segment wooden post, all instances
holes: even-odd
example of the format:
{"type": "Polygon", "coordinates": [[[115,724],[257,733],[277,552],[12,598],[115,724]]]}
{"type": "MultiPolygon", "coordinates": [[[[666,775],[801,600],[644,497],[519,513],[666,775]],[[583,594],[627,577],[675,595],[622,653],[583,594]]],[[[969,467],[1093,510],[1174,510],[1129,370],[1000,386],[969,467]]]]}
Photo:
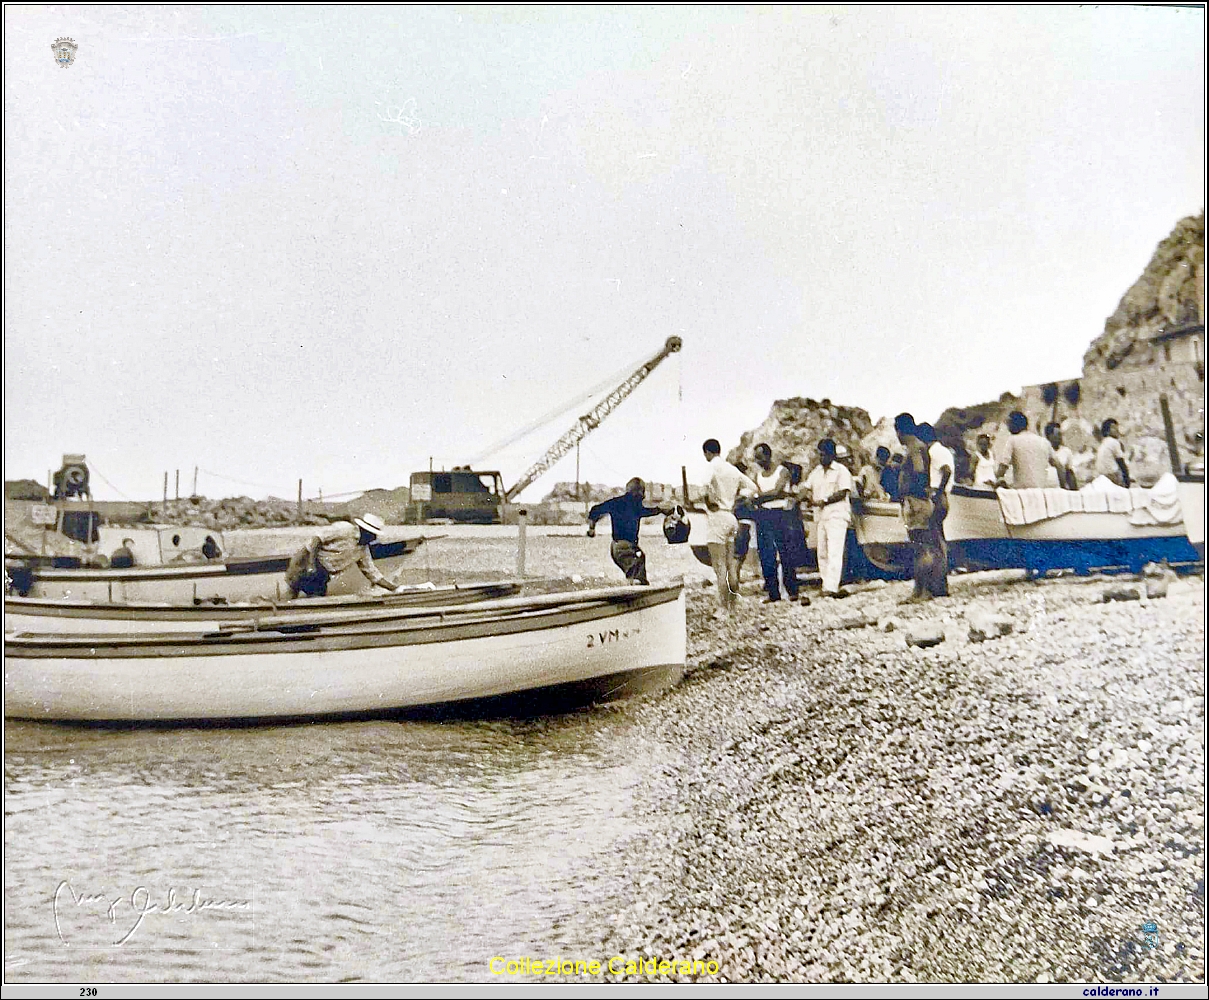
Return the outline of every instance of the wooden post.
{"type": "Polygon", "coordinates": [[[575,498],[577,501],[581,498],[580,481],[580,443],[576,442],[576,467],[575,490],[575,498]]]}
{"type": "Polygon", "coordinates": [[[303,518],[303,504],[302,481],[300,478],[298,482],[297,503],[297,519],[300,524],[303,518]]]}
{"type": "Polygon", "coordinates": [[[525,574],[526,550],[527,511],[524,507],[518,510],[518,539],[517,570],[516,574],[518,578],[523,578],[525,574]]]}
{"type": "Polygon", "coordinates": [[[1167,397],[1161,394],[1159,399],[1165,430],[1173,474],[1180,476],[1183,471],[1180,460],[1173,423],[1167,397]]]}
{"type": "Polygon", "coordinates": [[[162,511],[166,514],[166,505],[168,497],[168,473],[165,469],[163,481],[163,500],[162,511]]]}
{"type": "Polygon", "coordinates": [[[689,495],[687,479],[686,467],[682,465],[682,483],[683,505],[687,511],[689,504],[689,495]]]}
{"type": "Polygon", "coordinates": [[[191,496],[197,496],[198,467],[195,465],[193,477],[193,487],[192,491],[191,496]]]}
{"type": "Polygon", "coordinates": [[[180,472],[179,468],[175,470],[175,499],[179,501],[180,497],[179,487],[180,485],[180,472]]]}

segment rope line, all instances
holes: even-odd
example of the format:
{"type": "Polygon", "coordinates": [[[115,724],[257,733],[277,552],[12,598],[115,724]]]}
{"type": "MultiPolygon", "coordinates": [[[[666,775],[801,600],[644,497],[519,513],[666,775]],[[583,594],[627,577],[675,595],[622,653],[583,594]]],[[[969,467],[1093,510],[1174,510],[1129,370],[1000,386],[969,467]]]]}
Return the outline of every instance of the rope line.
{"type": "Polygon", "coordinates": [[[216,473],[209,470],[199,468],[199,472],[218,479],[224,480],[242,485],[255,487],[259,489],[271,490],[276,487],[271,487],[264,484],[252,482],[216,473]]]}
{"type": "Polygon", "coordinates": [[[95,462],[90,461],[88,464],[90,471],[96,474],[99,479],[116,492],[124,499],[130,502],[140,502],[134,501],[124,492],[117,487],[107,478],[104,475],[95,464],[95,462]]]}

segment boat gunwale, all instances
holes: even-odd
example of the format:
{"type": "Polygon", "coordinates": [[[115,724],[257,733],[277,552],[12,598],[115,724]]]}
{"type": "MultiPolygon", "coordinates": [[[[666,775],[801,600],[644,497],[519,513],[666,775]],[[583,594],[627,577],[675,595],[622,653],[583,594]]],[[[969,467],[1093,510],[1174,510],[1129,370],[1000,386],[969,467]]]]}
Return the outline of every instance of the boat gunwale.
{"type": "Polygon", "coordinates": [[[94,602],[52,598],[9,596],[5,598],[5,613],[50,619],[63,618],[95,618],[109,620],[138,619],[172,621],[188,621],[192,619],[216,620],[228,615],[234,618],[262,615],[301,615],[321,613],[325,611],[385,610],[394,607],[413,607],[408,601],[429,596],[435,598],[486,591],[506,591],[498,599],[516,594],[526,582],[519,579],[445,585],[429,589],[417,588],[408,591],[363,595],[347,595],[274,602],[268,599],[227,603],[200,602],[195,604],[164,602],[114,601],[94,602]]]}
{"type": "Polygon", "coordinates": [[[607,588],[612,594],[595,591],[578,592],[576,600],[519,608],[513,613],[491,614],[495,611],[513,611],[498,606],[498,602],[482,602],[476,605],[418,609],[413,618],[433,618],[437,621],[400,623],[395,619],[318,624],[304,620],[283,621],[267,627],[260,623],[242,623],[231,630],[190,633],[171,632],[118,635],[114,633],[10,634],[5,637],[5,659],[114,660],[145,658],[171,659],[245,654],[251,652],[279,654],[319,653],[369,648],[452,642],[568,627],[654,608],[681,599],[683,583],[659,587],[607,588]]]}
{"type": "MultiPolygon", "coordinates": [[[[254,575],[285,572],[292,556],[278,553],[264,556],[247,556],[231,557],[211,563],[175,563],[118,568],[82,567],[65,568],[30,566],[35,579],[50,582],[81,582],[142,583],[160,580],[254,575]]],[[[371,552],[376,560],[402,557],[412,553],[428,540],[427,536],[371,544],[371,552]]]]}

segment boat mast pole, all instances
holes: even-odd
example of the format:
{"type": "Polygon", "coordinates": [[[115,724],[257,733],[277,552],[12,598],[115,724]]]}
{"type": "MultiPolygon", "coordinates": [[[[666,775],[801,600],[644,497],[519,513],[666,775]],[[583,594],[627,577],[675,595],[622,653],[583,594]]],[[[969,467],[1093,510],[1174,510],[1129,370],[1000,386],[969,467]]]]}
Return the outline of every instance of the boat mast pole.
{"type": "Polygon", "coordinates": [[[1173,422],[1170,411],[1168,400],[1165,394],[1160,394],[1159,399],[1173,474],[1179,477],[1183,472],[1180,461],[1173,422]]]}

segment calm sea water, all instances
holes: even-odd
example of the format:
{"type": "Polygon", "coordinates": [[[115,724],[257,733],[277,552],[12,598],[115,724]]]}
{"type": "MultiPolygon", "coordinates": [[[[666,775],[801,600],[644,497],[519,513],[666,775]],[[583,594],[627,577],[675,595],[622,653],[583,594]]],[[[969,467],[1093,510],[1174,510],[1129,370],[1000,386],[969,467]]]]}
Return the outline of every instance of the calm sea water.
{"type": "Polygon", "coordinates": [[[485,980],[491,956],[595,956],[600,908],[619,878],[616,843],[638,832],[632,816],[632,800],[659,764],[632,729],[624,706],[532,721],[384,721],[244,729],[98,730],[9,722],[5,735],[5,956],[7,981],[485,980]]]}
{"type": "MultiPolygon", "coordinates": [[[[637,733],[630,705],[533,720],[385,721],[237,729],[107,730],[9,722],[5,731],[5,969],[8,981],[491,980],[488,962],[495,955],[594,958],[609,894],[633,874],[619,870],[617,842],[640,833],[631,806],[660,768],[659,754],[637,733]]],[[[412,557],[412,580],[508,574],[515,570],[515,531],[456,528],[412,557]]],[[[569,528],[530,537],[529,573],[621,576],[609,561],[607,524],[597,540],[569,528]]],[[[646,542],[653,579],[706,574],[685,546],[669,547],[657,534],[646,542]]]]}

